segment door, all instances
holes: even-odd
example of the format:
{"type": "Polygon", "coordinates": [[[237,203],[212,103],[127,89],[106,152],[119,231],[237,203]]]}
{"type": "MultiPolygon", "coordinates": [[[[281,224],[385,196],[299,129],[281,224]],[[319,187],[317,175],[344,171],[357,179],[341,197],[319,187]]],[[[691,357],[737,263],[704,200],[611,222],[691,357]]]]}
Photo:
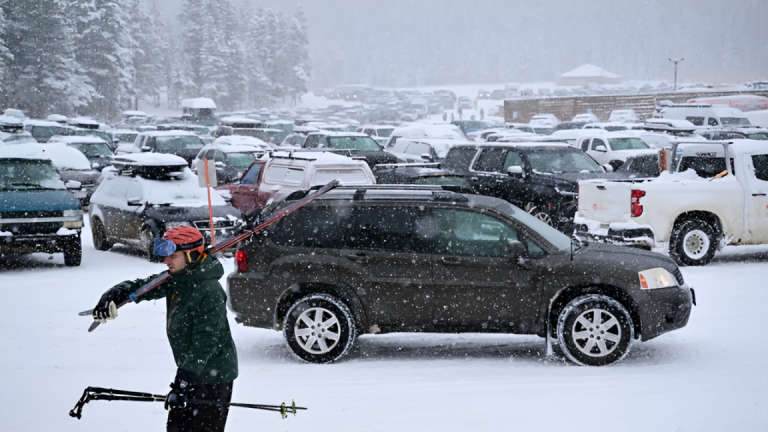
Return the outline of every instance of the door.
{"type": "Polygon", "coordinates": [[[490,214],[458,209],[433,209],[433,219],[438,228],[434,249],[434,320],[437,325],[446,329],[454,328],[472,331],[483,331],[490,330],[528,333],[536,316],[540,294],[536,286],[532,272],[509,258],[507,249],[510,242],[523,240],[514,227],[490,214]]]}
{"type": "Polygon", "coordinates": [[[472,167],[473,175],[470,179],[473,187],[479,194],[490,196],[499,197],[500,189],[497,183],[503,180],[501,176],[506,148],[485,148],[480,154],[472,167]]]}
{"type": "Polygon", "coordinates": [[[238,185],[233,185],[226,187],[231,191],[232,199],[231,204],[244,213],[249,213],[260,208],[256,205],[258,192],[258,187],[261,181],[264,161],[258,161],[253,163],[243,175],[238,185]]]}
{"type": "Polygon", "coordinates": [[[426,209],[416,207],[362,206],[354,209],[352,220],[346,232],[340,258],[340,279],[345,285],[355,287],[366,309],[370,324],[399,331],[421,329],[432,325],[432,259],[428,252],[428,231],[431,221],[427,216],[426,209]]]}
{"type": "Polygon", "coordinates": [[[598,138],[594,138],[591,143],[590,147],[590,151],[588,153],[597,163],[602,165],[608,163],[609,159],[608,153],[609,147],[604,140],[598,138]],[[600,150],[597,150],[598,146],[602,146],[600,150]]]}
{"type": "Polygon", "coordinates": [[[128,187],[128,177],[116,176],[108,181],[112,183],[105,192],[109,196],[109,200],[102,200],[101,207],[104,220],[105,228],[110,239],[123,238],[122,222],[122,212],[128,209],[126,195],[128,187]]]}
{"type": "Polygon", "coordinates": [[[749,203],[749,230],[751,234],[751,241],[748,243],[768,243],[768,154],[753,154],[744,156],[747,169],[745,176],[747,180],[747,199],[749,203]]]}
{"type": "Polygon", "coordinates": [[[526,204],[524,189],[525,178],[521,176],[510,176],[507,171],[510,166],[519,166],[525,170],[524,163],[516,149],[495,148],[484,150],[475,163],[477,174],[477,191],[481,194],[500,198],[522,207],[526,204]]]}

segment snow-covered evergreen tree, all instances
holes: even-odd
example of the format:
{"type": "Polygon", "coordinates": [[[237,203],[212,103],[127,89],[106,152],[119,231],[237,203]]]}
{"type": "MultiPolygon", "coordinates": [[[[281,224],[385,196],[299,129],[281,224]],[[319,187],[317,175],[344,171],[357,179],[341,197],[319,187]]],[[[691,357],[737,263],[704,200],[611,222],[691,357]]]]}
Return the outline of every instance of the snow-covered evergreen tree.
{"type": "Polygon", "coordinates": [[[138,108],[138,99],[142,97],[150,97],[155,107],[160,105],[160,90],[165,84],[166,71],[171,57],[168,44],[161,35],[160,27],[164,24],[157,19],[159,15],[153,0],[149,10],[145,10],[138,2],[134,2],[129,11],[132,33],[136,35],[138,47],[134,53],[134,66],[136,71],[135,86],[135,99],[133,103],[134,110],[138,108]]]}
{"type": "Polygon", "coordinates": [[[6,91],[6,79],[8,76],[8,69],[10,66],[13,59],[13,56],[5,44],[6,38],[6,28],[5,15],[3,9],[0,7],[0,100],[4,100],[6,91]]]}
{"type": "Polygon", "coordinates": [[[85,77],[79,73],[75,57],[74,29],[66,19],[65,10],[66,2],[58,0],[36,0],[32,2],[24,0],[6,0],[1,4],[6,20],[6,31],[5,44],[13,58],[7,69],[5,100],[5,105],[25,109],[29,115],[40,116],[53,112],[72,113],[89,103],[93,88],[85,77]]]}

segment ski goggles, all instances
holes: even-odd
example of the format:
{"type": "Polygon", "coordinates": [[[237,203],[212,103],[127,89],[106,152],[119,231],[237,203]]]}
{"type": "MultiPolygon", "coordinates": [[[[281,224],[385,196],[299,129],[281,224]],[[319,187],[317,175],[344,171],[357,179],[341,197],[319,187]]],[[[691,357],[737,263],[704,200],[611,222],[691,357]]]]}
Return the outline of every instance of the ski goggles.
{"type": "Polygon", "coordinates": [[[173,254],[176,250],[176,245],[171,240],[162,238],[154,238],[154,245],[153,254],[159,256],[169,256],[173,254]]]}

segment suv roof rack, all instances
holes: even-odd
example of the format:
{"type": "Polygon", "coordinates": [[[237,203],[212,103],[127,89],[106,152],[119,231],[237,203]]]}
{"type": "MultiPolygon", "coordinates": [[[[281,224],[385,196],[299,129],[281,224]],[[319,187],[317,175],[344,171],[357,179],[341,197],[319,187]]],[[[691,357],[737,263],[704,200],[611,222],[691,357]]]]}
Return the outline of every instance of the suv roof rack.
{"type": "Polygon", "coordinates": [[[441,167],[440,163],[434,162],[430,163],[406,163],[384,164],[378,164],[373,167],[374,170],[388,169],[407,168],[435,168],[440,169],[441,167]]]}
{"type": "MultiPolygon", "coordinates": [[[[365,198],[366,194],[369,190],[375,190],[384,191],[388,190],[397,191],[430,191],[434,201],[456,201],[465,202],[469,200],[459,192],[457,187],[448,185],[420,185],[398,184],[378,184],[376,185],[358,185],[338,186],[333,190],[340,190],[355,191],[353,200],[361,200],[365,198]]],[[[307,196],[311,191],[319,189],[322,185],[312,187],[308,190],[302,190],[291,193],[284,201],[291,201],[301,199],[307,196]]]]}
{"type": "Polygon", "coordinates": [[[300,160],[313,161],[317,160],[316,158],[300,157],[294,156],[294,150],[287,151],[275,150],[271,150],[267,153],[269,153],[269,158],[278,158],[283,159],[300,160]],[[275,154],[280,151],[288,154],[275,154]]]}

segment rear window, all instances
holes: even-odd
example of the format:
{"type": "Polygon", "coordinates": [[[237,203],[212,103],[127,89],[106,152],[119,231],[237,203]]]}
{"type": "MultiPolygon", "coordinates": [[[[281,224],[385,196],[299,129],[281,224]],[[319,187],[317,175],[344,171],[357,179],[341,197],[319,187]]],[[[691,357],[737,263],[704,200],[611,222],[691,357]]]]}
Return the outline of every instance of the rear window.
{"type": "Polygon", "coordinates": [[[692,169],[696,172],[698,176],[705,178],[711,178],[726,170],[725,159],[722,157],[682,157],[678,170],[680,172],[692,169]]]}
{"type": "Polygon", "coordinates": [[[282,166],[270,166],[265,173],[264,181],[268,183],[290,185],[301,185],[304,178],[304,168],[297,168],[282,166]]]}
{"type": "Polygon", "coordinates": [[[720,120],[723,126],[736,125],[742,126],[746,126],[751,125],[748,119],[747,118],[729,117],[721,117],[720,120]]]}
{"type": "Polygon", "coordinates": [[[648,149],[649,147],[645,142],[638,138],[609,138],[608,141],[612,150],[616,151],[625,150],[648,149]]]}
{"type": "Polygon", "coordinates": [[[357,169],[317,169],[312,180],[312,186],[319,185],[324,185],[336,179],[340,180],[342,183],[354,185],[365,184],[371,184],[371,181],[364,170],[359,168],[357,169]]]}
{"type": "Polygon", "coordinates": [[[114,154],[106,143],[71,143],[70,146],[80,151],[87,157],[111,156],[114,154]]]}
{"type": "Polygon", "coordinates": [[[253,161],[255,159],[255,155],[252,153],[227,153],[226,156],[230,166],[234,168],[245,168],[249,166],[253,161]]]}
{"type": "Polygon", "coordinates": [[[768,155],[753,155],[752,158],[756,178],[763,181],[768,181],[768,155]]]}

